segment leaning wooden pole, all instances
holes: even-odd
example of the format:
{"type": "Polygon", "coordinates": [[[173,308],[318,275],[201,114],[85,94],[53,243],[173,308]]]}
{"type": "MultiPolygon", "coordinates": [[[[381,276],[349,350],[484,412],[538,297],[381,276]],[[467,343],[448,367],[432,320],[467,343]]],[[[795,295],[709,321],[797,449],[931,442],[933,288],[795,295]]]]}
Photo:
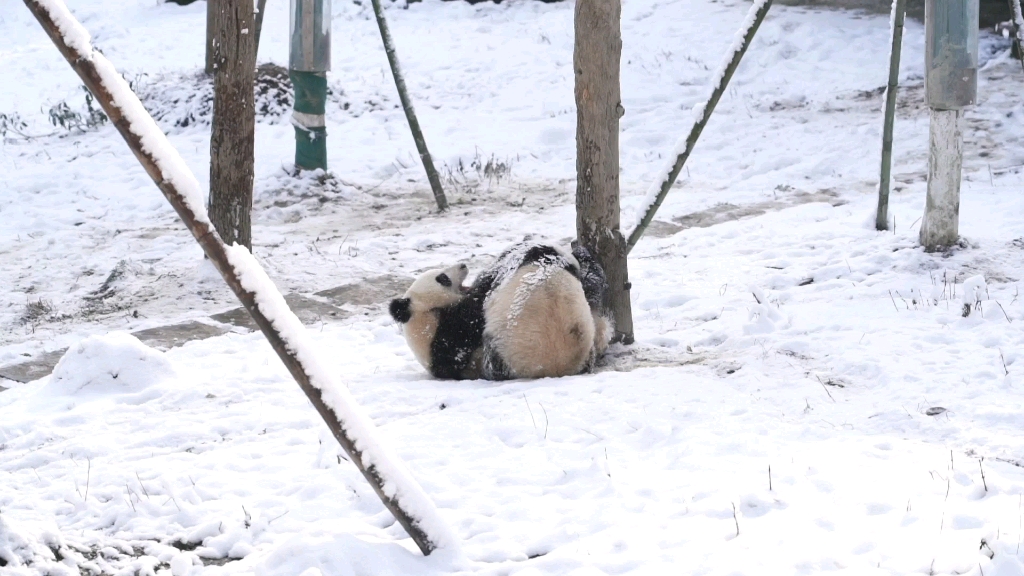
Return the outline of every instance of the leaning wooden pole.
{"type": "Polygon", "coordinates": [[[376,19],[392,74],[395,81],[397,91],[418,151],[439,210],[443,211],[447,209],[448,203],[438,175],[429,152],[405,84],[404,78],[397,57],[392,37],[387,24],[380,0],[371,0],[376,19]]]}
{"type": "Polygon", "coordinates": [[[906,0],[893,0],[891,17],[892,31],[889,71],[884,118],[882,148],[880,177],[876,218],[876,230],[881,231],[888,230],[888,204],[890,188],[893,134],[898,85],[902,39],[905,21],[906,5],[906,0]]]}
{"type": "Polygon", "coordinates": [[[635,226],[628,236],[626,247],[627,254],[632,249],[643,234],[675,182],[734,73],[771,6],[771,0],[755,0],[735,37],[732,45],[723,60],[711,85],[710,93],[705,101],[692,109],[694,121],[688,136],[678,141],[669,162],[659,174],[649,189],[639,217],[635,226]]]}
{"type": "Polygon", "coordinates": [[[199,183],[127,84],[109,61],[92,47],[89,34],[70,13],[62,0],[24,0],[27,6],[94,96],[140,162],[257,324],[287,368],[341,445],[387,507],[426,556],[436,549],[458,551],[458,542],[440,517],[433,503],[404,466],[389,450],[377,442],[375,426],[350,395],[319,362],[308,334],[265,272],[245,247],[238,245],[226,246],[210,222],[199,183]]]}

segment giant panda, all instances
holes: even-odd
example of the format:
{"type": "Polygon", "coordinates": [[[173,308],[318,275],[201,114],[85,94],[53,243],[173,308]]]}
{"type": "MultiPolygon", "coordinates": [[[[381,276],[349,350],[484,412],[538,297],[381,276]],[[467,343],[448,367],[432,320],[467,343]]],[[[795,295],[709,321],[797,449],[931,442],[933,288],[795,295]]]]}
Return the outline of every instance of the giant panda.
{"type": "Polygon", "coordinates": [[[417,360],[435,377],[449,379],[483,378],[495,380],[573,375],[591,370],[595,359],[607,349],[612,327],[603,303],[606,282],[603,270],[584,248],[574,246],[572,254],[552,245],[524,242],[505,250],[468,288],[462,286],[469,270],[464,264],[429,271],[421,275],[402,297],[391,301],[389,310],[392,317],[403,326],[404,335],[417,360]]]}
{"type": "Polygon", "coordinates": [[[402,324],[405,338],[417,360],[436,378],[449,379],[479,379],[484,321],[483,312],[483,301],[486,294],[478,290],[474,293],[463,287],[469,268],[463,263],[444,269],[430,270],[415,280],[403,297],[390,301],[389,312],[393,319],[402,324]]]}
{"type": "Polygon", "coordinates": [[[591,371],[597,357],[606,350],[611,334],[611,324],[603,302],[607,283],[602,269],[584,248],[577,245],[571,253],[552,245],[525,242],[514,246],[502,253],[495,264],[477,279],[473,287],[486,293],[483,305],[484,321],[482,361],[482,377],[493,380],[568,376],[591,371]]]}

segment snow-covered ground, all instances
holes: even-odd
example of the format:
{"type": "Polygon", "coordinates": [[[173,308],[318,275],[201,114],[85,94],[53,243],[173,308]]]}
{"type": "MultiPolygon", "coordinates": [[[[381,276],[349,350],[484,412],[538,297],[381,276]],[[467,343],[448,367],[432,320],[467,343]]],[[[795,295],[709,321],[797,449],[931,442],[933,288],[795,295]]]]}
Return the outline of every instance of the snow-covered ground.
{"type": "MultiPolygon", "coordinates": [[[[637,345],[613,348],[598,374],[563,379],[496,383],[434,381],[422,371],[382,307],[354,308],[355,317],[308,328],[327,366],[347,385],[463,541],[464,558],[421,556],[335,442],[260,334],[232,333],[160,353],[119,332],[202,318],[238,305],[112,127],[71,134],[48,124],[46,111],[61,101],[83,109],[81,85],[20,1],[0,0],[0,114],[19,114],[33,140],[9,132],[0,151],[0,365],[71,346],[53,376],[0,392],[0,559],[5,574],[139,573],[300,575],[471,574],[912,574],[1023,575],[1024,386],[1024,78],[1002,39],[984,36],[978,106],[969,112],[960,224],[965,246],[947,253],[925,255],[916,244],[926,174],[927,116],[922,99],[923,29],[907,24],[894,164],[893,233],[875,233],[872,225],[889,32],[887,17],[774,6],[659,217],[662,224],[630,254],[637,345]],[[746,210],[754,215],[705,227],[674,227],[746,210]]],[[[528,232],[563,240],[573,236],[575,168],[571,5],[516,1],[498,5],[429,1],[387,11],[428,144],[446,175],[453,211],[437,215],[396,97],[370,7],[334,0],[328,175],[291,176],[292,129],[273,97],[257,126],[255,255],[282,290],[306,294],[385,273],[411,276],[418,270],[463,260],[475,269],[528,232]],[[481,175],[488,160],[512,168],[500,181],[481,175]]],[[[623,5],[623,222],[632,222],[643,192],[679,134],[749,6],[745,2],[631,0],[623,5]]],[[[199,97],[205,3],[182,7],[145,0],[70,1],[69,5],[107,57],[132,81],[204,187],[207,179],[208,116],[199,97]]],[[[286,62],[287,3],[269,2],[260,61],[286,62]]]]}

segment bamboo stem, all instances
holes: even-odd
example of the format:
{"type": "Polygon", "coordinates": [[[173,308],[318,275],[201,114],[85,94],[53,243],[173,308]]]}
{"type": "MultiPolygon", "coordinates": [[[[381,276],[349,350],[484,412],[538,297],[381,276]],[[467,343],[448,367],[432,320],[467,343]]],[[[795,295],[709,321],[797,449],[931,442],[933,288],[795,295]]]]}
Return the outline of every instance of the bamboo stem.
{"type": "Polygon", "coordinates": [[[888,229],[888,205],[890,188],[893,134],[898,85],[902,40],[905,20],[906,6],[906,0],[893,0],[892,13],[892,34],[888,85],[887,85],[882,147],[881,166],[876,219],[876,230],[883,231],[888,229]]]}
{"type": "MultiPolygon", "coordinates": [[[[385,506],[395,517],[426,556],[439,547],[456,547],[457,543],[440,521],[432,504],[415,481],[392,466],[386,479],[380,465],[388,466],[389,460],[371,436],[372,424],[347,397],[347,393],[325,382],[321,370],[314,369],[317,363],[300,337],[282,332],[275,325],[286,321],[279,318],[271,321],[257,303],[284,299],[275,291],[245,288],[229,257],[229,249],[212,226],[197,194],[184,183],[195,183],[194,177],[110,63],[90,45],[84,31],[60,0],[23,0],[59,50],[95,97],[146,171],[156,184],[256,323],[291,374],[353,462],[373,488],[385,506]],[[414,502],[418,518],[409,513],[400,500],[408,497],[414,502]],[[343,422],[336,410],[338,406],[347,411],[352,420],[343,422]],[[146,126],[136,126],[140,117],[144,117],[146,126]],[[324,398],[331,394],[330,405],[324,398]],[[427,534],[428,527],[435,533],[427,534]]],[[[301,327],[294,315],[288,311],[295,325],[301,327]]]]}
{"type": "Polygon", "coordinates": [[[379,0],[371,0],[376,19],[387,57],[395,82],[398,93],[420,157],[427,175],[436,202],[440,211],[447,210],[448,203],[437,172],[434,166],[407,90],[397,57],[392,37],[389,30],[382,7],[379,0]]]}
{"type": "Polygon", "coordinates": [[[712,91],[704,103],[700,117],[695,119],[692,127],[685,141],[684,150],[678,151],[680,145],[677,143],[677,155],[673,165],[652,187],[649,193],[657,191],[656,195],[647,206],[641,219],[629,235],[625,249],[628,254],[646,230],[677,178],[728,84],[766,15],[771,5],[771,0],[762,0],[751,7],[743,26],[737,34],[742,34],[740,45],[731,47],[731,56],[727,54],[728,61],[721,70],[718,82],[712,86],[712,91]]]}

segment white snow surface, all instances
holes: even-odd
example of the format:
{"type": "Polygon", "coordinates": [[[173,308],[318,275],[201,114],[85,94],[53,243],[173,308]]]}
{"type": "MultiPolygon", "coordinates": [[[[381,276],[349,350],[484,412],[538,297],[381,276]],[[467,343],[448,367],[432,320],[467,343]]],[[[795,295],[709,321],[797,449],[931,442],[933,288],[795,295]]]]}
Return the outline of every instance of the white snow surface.
{"type": "MultiPolygon", "coordinates": [[[[239,305],[111,126],[72,132],[50,126],[45,110],[62,101],[82,107],[80,82],[19,0],[0,0],[0,114],[19,114],[33,140],[7,133],[0,157],[0,366],[69,347],[55,375],[28,384],[0,383],[0,573],[20,576],[69,573],[205,575],[575,574],[1023,574],[1021,499],[1024,492],[1024,296],[1024,120],[1019,63],[1009,58],[1007,41],[983,33],[978,105],[967,112],[960,227],[963,246],[932,255],[916,246],[927,162],[927,109],[922,104],[922,24],[907,21],[894,147],[891,233],[873,231],[882,99],[890,39],[886,16],[774,5],[688,163],[686,186],[674,189],[629,260],[637,344],[612,347],[596,374],[538,381],[454,382],[433,380],[421,369],[383,306],[343,305],[350,316],[294,328],[320,350],[323,377],[343,383],[452,528],[465,557],[422,557],[342,451],[260,333],[238,331],[164,351],[151,349],[122,333],[207,317],[239,305]],[[984,278],[981,306],[962,316],[966,279],[984,278]]],[[[425,134],[454,208],[438,216],[398,102],[369,3],[334,2],[332,94],[327,113],[330,171],[291,177],[293,130],[284,113],[261,117],[257,125],[254,254],[283,292],[306,294],[386,274],[410,279],[422,270],[464,261],[475,271],[528,233],[564,241],[575,235],[572,4],[511,0],[500,5],[424,0],[407,8],[388,2],[388,19],[425,134]]],[[[646,188],[698,102],[750,4],[718,0],[636,0],[623,5],[621,156],[624,222],[634,221],[646,188]]],[[[71,0],[68,5],[102,51],[134,85],[168,87],[146,93],[145,105],[174,113],[160,124],[203,190],[207,185],[209,124],[172,122],[187,116],[183,96],[202,82],[205,4],[179,6],[144,0],[71,0]]],[[[269,2],[260,58],[287,63],[287,2],[269,2]]]]}
{"type": "Polygon", "coordinates": [[[376,427],[343,385],[339,384],[331,372],[324,369],[319,359],[323,351],[317,351],[300,320],[289,308],[280,292],[246,247],[235,244],[226,248],[228,259],[243,288],[253,294],[258,308],[271,323],[285,344],[293,353],[309,377],[310,384],[321,392],[323,401],[337,416],[346,433],[360,453],[363,464],[368,468],[372,467],[385,482],[382,488],[385,495],[397,502],[427,536],[435,547],[457,555],[459,543],[446,524],[439,516],[434,504],[412,477],[404,465],[386,448],[377,441],[376,427]]]}

